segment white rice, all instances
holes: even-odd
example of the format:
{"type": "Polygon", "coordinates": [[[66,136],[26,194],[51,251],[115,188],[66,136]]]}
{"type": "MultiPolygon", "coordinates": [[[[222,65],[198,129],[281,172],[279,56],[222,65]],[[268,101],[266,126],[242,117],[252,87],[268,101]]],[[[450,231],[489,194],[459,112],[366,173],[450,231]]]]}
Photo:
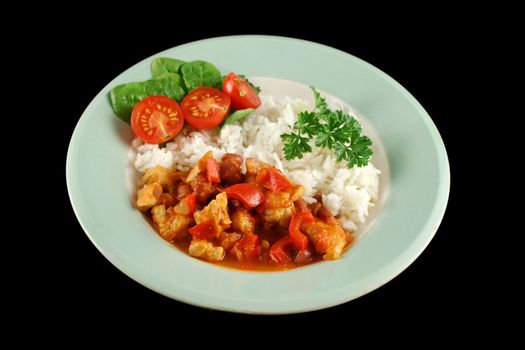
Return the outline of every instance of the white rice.
{"type": "Polygon", "coordinates": [[[313,151],[302,158],[290,161],[284,159],[280,135],[290,130],[289,126],[294,123],[299,112],[312,107],[307,101],[287,98],[277,103],[271,96],[261,96],[262,104],[259,108],[242,122],[224,127],[218,136],[216,131],[196,131],[187,126],[175,139],[161,150],[157,145],[143,144],[139,139],[133,140],[133,147],[137,154],[134,163],[135,168],[141,173],[157,165],[168,167],[174,166],[181,171],[188,171],[210,149],[218,160],[225,153],[237,153],[245,158],[252,157],[273,165],[284,172],[295,183],[301,184],[305,189],[304,199],[308,202],[314,202],[313,196],[319,192],[323,193],[323,203],[336,217],[340,218],[345,229],[355,231],[357,223],[364,223],[370,209],[378,200],[380,171],[371,163],[367,166],[348,169],[345,162],[337,162],[331,151],[318,148],[312,145],[313,151]]]}

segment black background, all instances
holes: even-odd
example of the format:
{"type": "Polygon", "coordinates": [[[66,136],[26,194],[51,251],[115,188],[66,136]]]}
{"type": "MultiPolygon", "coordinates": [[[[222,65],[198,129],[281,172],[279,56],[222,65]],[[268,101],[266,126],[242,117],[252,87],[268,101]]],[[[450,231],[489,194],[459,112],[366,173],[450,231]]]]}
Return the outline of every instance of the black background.
{"type": "Polygon", "coordinates": [[[471,288],[475,269],[464,244],[466,234],[461,216],[468,204],[467,200],[465,166],[460,161],[466,152],[462,147],[461,101],[465,101],[466,82],[470,74],[471,62],[467,54],[483,36],[462,25],[454,18],[447,18],[447,28],[443,28],[443,22],[430,20],[426,16],[382,23],[368,16],[365,21],[356,24],[349,15],[322,22],[304,20],[288,24],[286,18],[273,18],[271,22],[248,18],[225,25],[193,25],[189,23],[156,27],[137,19],[115,23],[111,18],[77,22],[71,19],[46,34],[49,71],[42,74],[66,88],[60,92],[60,109],[56,111],[61,135],[61,153],[57,158],[57,170],[52,172],[60,179],[56,186],[61,189],[59,228],[47,241],[45,284],[31,298],[64,321],[93,317],[104,323],[143,324],[168,321],[173,317],[204,321],[207,326],[222,321],[239,323],[272,320],[284,325],[319,320],[338,320],[349,326],[379,324],[393,327],[409,319],[413,327],[446,317],[449,327],[458,331],[463,321],[472,318],[478,310],[471,288]],[[372,64],[390,75],[412,93],[428,112],[442,135],[450,158],[452,183],[448,208],[442,223],[434,239],[418,259],[400,275],[382,287],[356,300],[328,309],[302,314],[282,316],[257,316],[233,314],[194,307],[166,298],[138,284],[119,271],[99,253],[83,232],[74,214],[68,197],[63,170],[69,141],[78,119],[91,100],[109,81],[135,63],[157,52],[198,39],[235,34],[264,34],[288,36],[314,41],[348,52],[372,64]],[[147,30],[135,31],[126,28],[137,24],[146,25],[147,30]],[[56,77],[57,68],[65,74],[56,77]]]}

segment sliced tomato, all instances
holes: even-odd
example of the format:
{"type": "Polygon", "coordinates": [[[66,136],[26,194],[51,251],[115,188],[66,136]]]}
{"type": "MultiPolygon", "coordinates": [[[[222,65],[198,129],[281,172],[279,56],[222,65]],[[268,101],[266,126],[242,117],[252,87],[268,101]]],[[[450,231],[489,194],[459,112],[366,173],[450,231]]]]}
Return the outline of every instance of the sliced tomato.
{"type": "Polygon", "coordinates": [[[249,83],[232,72],[230,72],[224,81],[222,91],[230,96],[232,108],[236,110],[240,110],[250,108],[256,108],[260,106],[261,102],[259,97],[256,91],[251,87],[249,83]]]}
{"type": "Polygon", "coordinates": [[[170,140],[176,136],[182,129],[184,122],[183,113],[177,102],[166,96],[150,96],[143,99],[135,105],[132,111],[131,120],[131,126],[136,136],[146,143],[153,144],[159,144],[170,140]]]}
{"type": "Polygon", "coordinates": [[[228,95],[216,89],[207,87],[199,87],[189,92],[184,98],[181,104],[185,121],[197,129],[210,129],[216,127],[225,119],[229,112],[231,99],[228,95]]]}
{"type": "Polygon", "coordinates": [[[206,169],[208,180],[211,183],[220,183],[221,181],[220,174],[220,170],[218,162],[213,158],[208,158],[206,161],[206,169]]]}

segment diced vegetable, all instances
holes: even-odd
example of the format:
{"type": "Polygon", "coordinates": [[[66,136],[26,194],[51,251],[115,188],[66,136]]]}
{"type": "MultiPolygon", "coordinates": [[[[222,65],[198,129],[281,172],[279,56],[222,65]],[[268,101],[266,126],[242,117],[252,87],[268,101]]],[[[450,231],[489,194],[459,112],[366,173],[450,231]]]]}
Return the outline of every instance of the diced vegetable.
{"type": "Polygon", "coordinates": [[[268,169],[263,169],[258,172],[256,178],[256,182],[261,185],[269,189],[274,193],[282,191],[293,186],[291,184],[288,180],[278,169],[272,168],[266,168],[268,169]]]}
{"type": "Polygon", "coordinates": [[[217,237],[219,233],[213,220],[208,220],[192,227],[188,229],[188,231],[193,238],[204,240],[209,239],[215,237],[217,237]]]}
{"type": "Polygon", "coordinates": [[[211,183],[220,183],[221,181],[220,174],[220,170],[218,162],[213,158],[208,158],[206,162],[206,169],[208,180],[211,183]]]}
{"type": "Polygon", "coordinates": [[[236,250],[237,257],[239,261],[252,261],[257,260],[261,253],[261,245],[260,240],[258,236],[254,234],[247,234],[236,244],[234,250],[236,250]]]}
{"type": "Polygon", "coordinates": [[[294,245],[289,235],[287,235],[282,238],[273,244],[270,249],[270,258],[275,262],[279,264],[286,264],[292,260],[291,251],[293,249],[294,245]]]}
{"type": "Polygon", "coordinates": [[[262,193],[255,185],[247,183],[239,183],[220,190],[222,192],[224,192],[230,197],[240,201],[245,207],[249,208],[253,208],[259,205],[264,202],[264,197],[262,193]]]}
{"type": "Polygon", "coordinates": [[[290,237],[296,248],[296,249],[300,251],[306,249],[308,244],[308,238],[300,230],[300,228],[303,223],[311,222],[315,221],[313,215],[308,211],[304,211],[293,214],[289,227],[289,231],[290,237]]]}

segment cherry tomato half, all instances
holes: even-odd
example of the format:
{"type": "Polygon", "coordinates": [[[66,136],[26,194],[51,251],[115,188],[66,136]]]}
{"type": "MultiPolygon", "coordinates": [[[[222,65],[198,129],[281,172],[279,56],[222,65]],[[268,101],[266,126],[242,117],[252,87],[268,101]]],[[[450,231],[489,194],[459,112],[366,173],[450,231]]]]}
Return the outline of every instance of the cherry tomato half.
{"type": "Polygon", "coordinates": [[[259,97],[256,91],[244,80],[232,72],[230,72],[224,81],[222,91],[230,96],[232,108],[236,110],[240,110],[250,108],[256,108],[260,106],[261,102],[259,97]]]}
{"type": "Polygon", "coordinates": [[[183,113],[177,102],[166,96],[150,96],[143,99],[136,104],[132,111],[131,120],[131,126],[136,136],[145,142],[151,144],[159,144],[168,141],[176,136],[182,129],[184,122],[183,113]]]}
{"type": "Polygon", "coordinates": [[[189,92],[184,98],[181,104],[185,121],[197,129],[210,129],[219,125],[225,118],[228,114],[230,107],[230,97],[226,94],[216,89],[207,87],[199,87],[189,92]]]}

